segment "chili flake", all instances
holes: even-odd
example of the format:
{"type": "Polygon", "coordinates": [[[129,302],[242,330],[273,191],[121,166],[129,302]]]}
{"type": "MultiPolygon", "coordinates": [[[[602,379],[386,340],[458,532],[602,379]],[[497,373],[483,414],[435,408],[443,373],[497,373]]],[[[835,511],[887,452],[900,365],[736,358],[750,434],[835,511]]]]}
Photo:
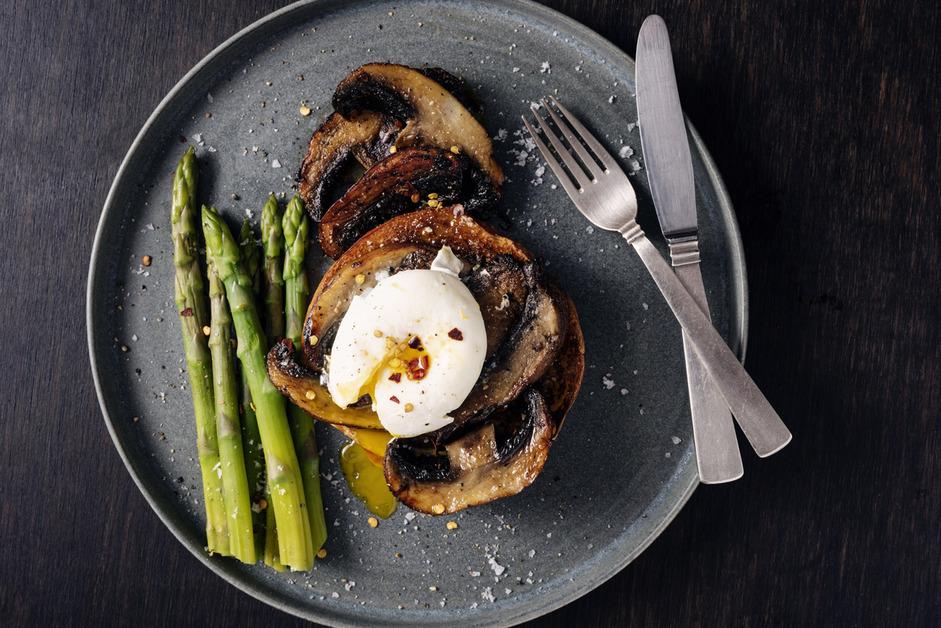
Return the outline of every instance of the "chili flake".
{"type": "Polygon", "coordinates": [[[395,403],[400,403],[400,401],[398,397],[394,395],[392,395],[389,400],[395,403]]]}
{"type": "Polygon", "coordinates": [[[193,309],[191,307],[187,307],[180,312],[180,315],[186,317],[190,317],[194,315],[193,309]]]}
{"type": "Polygon", "coordinates": [[[398,383],[401,381],[401,373],[393,373],[387,378],[391,381],[398,383]]]}
{"type": "Polygon", "coordinates": [[[421,340],[418,336],[413,336],[408,343],[408,347],[417,350],[421,351],[423,349],[422,345],[421,340]]]}
{"type": "Polygon", "coordinates": [[[455,327],[451,330],[448,333],[449,338],[459,341],[463,341],[463,335],[460,329],[455,327]]]}

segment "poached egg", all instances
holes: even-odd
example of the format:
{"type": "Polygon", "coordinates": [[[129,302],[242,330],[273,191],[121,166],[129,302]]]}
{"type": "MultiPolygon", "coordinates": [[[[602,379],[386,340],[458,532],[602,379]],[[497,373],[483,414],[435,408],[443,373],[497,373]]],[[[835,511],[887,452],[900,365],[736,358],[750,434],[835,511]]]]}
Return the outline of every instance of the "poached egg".
{"type": "Polygon", "coordinates": [[[447,414],[460,406],[476,384],[484,364],[487,342],[486,331],[478,303],[459,277],[463,262],[445,245],[439,251],[429,269],[405,270],[382,279],[368,292],[354,296],[338,328],[327,366],[327,387],[335,403],[342,407],[355,403],[364,395],[370,395],[373,408],[384,428],[394,436],[410,437],[437,430],[454,420],[447,414]]]}

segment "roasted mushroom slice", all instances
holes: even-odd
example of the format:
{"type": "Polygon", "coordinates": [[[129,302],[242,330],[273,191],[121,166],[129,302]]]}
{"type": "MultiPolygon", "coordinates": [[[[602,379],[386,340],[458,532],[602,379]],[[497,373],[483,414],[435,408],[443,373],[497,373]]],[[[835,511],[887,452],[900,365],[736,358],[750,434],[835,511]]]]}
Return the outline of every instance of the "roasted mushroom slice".
{"type": "Polygon", "coordinates": [[[357,428],[365,428],[377,430],[383,429],[377,415],[369,408],[341,408],[334,403],[328,391],[320,382],[319,376],[296,362],[294,358],[294,347],[290,340],[281,340],[269,352],[267,358],[267,372],[272,384],[295,404],[315,418],[325,422],[357,428]]]}
{"type": "Polygon", "coordinates": [[[355,157],[364,167],[369,167],[387,155],[393,141],[402,127],[402,123],[376,112],[362,111],[345,117],[333,112],[313,134],[299,173],[299,192],[311,217],[318,221],[325,210],[324,203],[325,193],[334,183],[351,156],[355,157]]]}
{"type": "Polygon", "coordinates": [[[443,149],[432,147],[403,149],[373,166],[338,200],[323,214],[319,228],[319,240],[325,253],[335,259],[365,233],[393,217],[414,209],[431,195],[435,204],[457,202],[465,195],[465,182],[469,183],[466,158],[443,149]]]}
{"type": "Polygon", "coordinates": [[[481,262],[467,274],[465,281],[468,288],[479,304],[487,332],[487,360],[493,357],[521,318],[529,291],[529,286],[523,265],[510,255],[503,254],[481,262]]]}
{"type": "Polygon", "coordinates": [[[483,176],[474,176],[476,190],[464,203],[471,209],[490,204],[498,198],[504,178],[502,170],[493,157],[492,142],[487,132],[462,103],[440,83],[418,70],[400,65],[373,62],[356,69],[339,84],[333,96],[333,107],[342,115],[347,116],[359,111],[374,111],[383,113],[406,124],[394,141],[399,148],[417,145],[431,145],[446,149],[455,149],[468,155],[483,176]]]}
{"type": "Polygon", "coordinates": [[[509,403],[543,376],[557,357],[565,339],[569,322],[565,301],[559,296],[558,291],[545,285],[539,278],[537,269],[531,264],[524,269],[529,289],[521,318],[507,338],[500,344],[500,348],[487,362],[476,385],[462,405],[452,413],[454,421],[436,434],[437,439],[446,439],[466,423],[476,423],[487,419],[492,412],[509,403]]]}
{"type": "Polygon", "coordinates": [[[529,389],[496,420],[487,423],[443,445],[437,447],[426,438],[394,439],[387,446],[384,467],[386,480],[393,494],[408,507],[421,512],[438,515],[451,513],[518,493],[532,483],[543,468],[556,430],[545,400],[537,390],[529,389]]]}

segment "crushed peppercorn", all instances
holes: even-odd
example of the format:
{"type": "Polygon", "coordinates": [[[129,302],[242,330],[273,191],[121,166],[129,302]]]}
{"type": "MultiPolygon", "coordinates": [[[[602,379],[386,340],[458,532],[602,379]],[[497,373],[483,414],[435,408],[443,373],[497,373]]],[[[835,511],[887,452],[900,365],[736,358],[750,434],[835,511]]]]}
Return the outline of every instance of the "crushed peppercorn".
{"type": "Polygon", "coordinates": [[[463,341],[463,335],[461,329],[455,327],[455,328],[451,329],[448,333],[449,338],[459,341],[463,341]]]}

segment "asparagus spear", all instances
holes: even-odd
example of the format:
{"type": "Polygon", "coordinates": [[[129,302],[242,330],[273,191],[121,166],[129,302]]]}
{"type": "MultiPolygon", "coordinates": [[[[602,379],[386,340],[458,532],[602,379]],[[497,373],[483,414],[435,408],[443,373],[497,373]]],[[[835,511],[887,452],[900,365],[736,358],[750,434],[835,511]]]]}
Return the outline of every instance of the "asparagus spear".
{"type": "MultiPolygon", "coordinates": [[[[292,340],[296,348],[300,347],[304,317],[309,296],[309,285],[305,263],[309,222],[300,198],[295,196],[288,204],[283,217],[283,228],[286,252],[283,275],[286,289],[285,305],[286,337],[292,340]]],[[[295,447],[299,461],[304,488],[314,551],[320,550],[326,540],[327,532],[322,503],[317,442],[312,417],[295,405],[289,404],[288,410],[295,447]]]]}
{"type": "MultiPolygon", "coordinates": [[[[284,288],[282,274],[284,244],[280,209],[275,195],[271,194],[263,207],[261,221],[262,244],[264,252],[263,277],[262,287],[265,304],[265,330],[270,343],[284,336],[284,288]]],[[[280,572],[284,569],[279,559],[277,525],[273,510],[269,508],[266,514],[266,533],[264,563],[280,572]]]]}
{"type": "Polygon", "coordinates": [[[200,265],[198,246],[198,216],[195,206],[196,174],[197,164],[192,146],[183,155],[174,174],[171,213],[171,230],[174,249],[175,277],[175,299],[180,318],[183,343],[194,410],[197,439],[197,452],[200,465],[207,522],[206,533],[208,552],[225,555],[229,553],[228,527],[225,514],[222,479],[218,473],[220,463],[215,418],[210,356],[203,328],[209,321],[204,282],[200,265]]]}
{"type": "MultiPolygon", "coordinates": [[[[260,504],[265,488],[265,474],[264,455],[256,416],[247,379],[247,370],[240,367],[241,385],[242,436],[248,482],[253,504],[260,504]]],[[[241,257],[245,270],[252,282],[252,292],[256,298],[261,292],[260,250],[249,221],[245,219],[239,236],[241,257]]],[[[265,514],[256,508],[253,512],[254,528],[260,539],[264,528],[265,514]]]]}
{"type": "Polygon", "coordinates": [[[251,503],[238,412],[238,386],[235,374],[235,357],[232,350],[231,337],[232,319],[226,299],[224,287],[214,264],[209,262],[207,267],[211,313],[209,348],[211,353],[217,430],[223,487],[223,499],[228,519],[230,553],[246,564],[254,564],[257,559],[253,532],[251,503]]]}
{"type": "Polygon", "coordinates": [[[281,214],[276,197],[273,193],[268,199],[262,210],[261,225],[262,241],[264,249],[264,265],[266,317],[266,323],[269,341],[274,342],[284,337],[284,294],[283,263],[284,243],[281,214]]]}
{"type": "Polygon", "coordinates": [[[284,399],[267,377],[265,362],[266,343],[251,291],[251,281],[241,265],[238,245],[230,231],[215,210],[203,206],[202,220],[207,249],[207,255],[215,266],[224,285],[234,321],[238,343],[238,355],[246,373],[259,424],[267,465],[267,484],[278,530],[279,557],[283,564],[297,570],[306,570],[312,567],[314,554],[311,543],[310,528],[305,506],[303,488],[286,413],[284,399]]]}

